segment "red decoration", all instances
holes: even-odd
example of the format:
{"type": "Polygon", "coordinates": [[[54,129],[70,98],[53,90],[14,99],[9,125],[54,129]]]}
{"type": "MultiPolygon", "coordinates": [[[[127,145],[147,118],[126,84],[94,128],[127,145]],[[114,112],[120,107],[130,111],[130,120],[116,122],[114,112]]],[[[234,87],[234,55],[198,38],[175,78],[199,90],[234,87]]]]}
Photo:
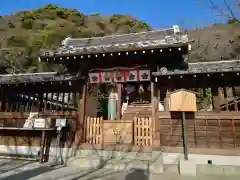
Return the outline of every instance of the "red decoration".
{"type": "Polygon", "coordinates": [[[137,71],[126,71],[108,72],[90,73],[89,74],[90,83],[104,83],[121,82],[129,82],[146,81],[150,81],[151,79],[151,77],[150,70],[141,70],[137,71]]]}

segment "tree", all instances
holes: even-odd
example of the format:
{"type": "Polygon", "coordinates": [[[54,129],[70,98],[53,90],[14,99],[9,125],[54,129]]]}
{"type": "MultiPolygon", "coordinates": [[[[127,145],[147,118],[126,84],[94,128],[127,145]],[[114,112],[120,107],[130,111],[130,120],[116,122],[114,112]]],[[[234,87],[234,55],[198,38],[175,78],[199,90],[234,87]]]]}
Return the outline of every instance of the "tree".
{"type": "Polygon", "coordinates": [[[215,0],[207,0],[207,4],[209,8],[215,11],[225,18],[228,19],[228,22],[236,22],[240,23],[240,20],[237,14],[237,10],[238,12],[240,8],[240,0],[233,0],[234,7],[233,6],[230,2],[230,0],[222,0],[222,2],[219,0],[213,1],[215,0]],[[223,3],[224,7],[222,8],[220,5],[220,3],[223,3]]]}

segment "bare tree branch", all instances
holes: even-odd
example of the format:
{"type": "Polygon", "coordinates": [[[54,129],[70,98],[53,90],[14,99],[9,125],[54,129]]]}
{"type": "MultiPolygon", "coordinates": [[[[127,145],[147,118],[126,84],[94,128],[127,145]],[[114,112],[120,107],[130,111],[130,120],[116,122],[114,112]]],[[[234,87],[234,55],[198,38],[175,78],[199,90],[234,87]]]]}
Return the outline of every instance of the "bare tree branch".
{"type": "MultiPolygon", "coordinates": [[[[214,10],[218,12],[219,14],[228,19],[232,19],[239,23],[240,23],[240,21],[238,17],[236,15],[232,7],[231,7],[229,2],[227,1],[229,0],[223,0],[224,6],[226,7],[227,11],[228,12],[226,12],[219,7],[213,0],[208,0],[210,6],[209,8],[214,10]]],[[[240,4],[240,0],[235,0],[236,2],[236,6],[239,6],[240,4]]]]}

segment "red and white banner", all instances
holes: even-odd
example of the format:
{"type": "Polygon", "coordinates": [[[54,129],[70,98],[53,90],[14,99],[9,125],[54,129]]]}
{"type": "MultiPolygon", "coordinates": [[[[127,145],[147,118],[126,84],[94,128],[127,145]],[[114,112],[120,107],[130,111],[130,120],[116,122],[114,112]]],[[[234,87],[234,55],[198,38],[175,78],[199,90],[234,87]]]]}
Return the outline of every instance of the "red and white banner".
{"type": "Polygon", "coordinates": [[[126,80],[126,72],[122,71],[116,71],[118,72],[114,72],[114,82],[125,82],[126,80]]]}
{"type": "Polygon", "coordinates": [[[127,75],[126,81],[129,82],[135,82],[139,80],[138,71],[129,71],[128,70],[127,75]]]}
{"type": "Polygon", "coordinates": [[[113,72],[101,72],[102,83],[112,83],[113,81],[114,76],[113,78],[113,72]]]}
{"type": "Polygon", "coordinates": [[[134,70],[136,71],[125,71],[111,72],[107,72],[89,73],[90,84],[91,83],[105,83],[122,82],[129,82],[146,81],[150,81],[151,79],[151,77],[150,70],[138,70],[140,71],[134,70]]]}
{"type": "Polygon", "coordinates": [[[150,70],[140,70],[139,73],[139,81],[150,81],[151,77],[150,76],[150,70]]]}
{"type": "Polygon", "coordinates": [[[101,83],[102,79],[101,81],[100,73],[89,73],[90,84],[91,83],[101,83]]]}

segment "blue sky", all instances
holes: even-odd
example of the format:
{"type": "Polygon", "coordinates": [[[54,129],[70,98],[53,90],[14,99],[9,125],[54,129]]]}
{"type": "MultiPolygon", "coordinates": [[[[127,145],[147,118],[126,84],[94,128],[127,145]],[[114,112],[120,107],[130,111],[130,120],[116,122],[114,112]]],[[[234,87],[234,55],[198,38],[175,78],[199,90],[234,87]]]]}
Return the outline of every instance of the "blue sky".
{"type": "MultiPolygon", "coordinates": [[[[29,10],[41,7],[47,4],[56,4],[62,7],[69,8],[74,8],[86,14],[90,14],[99,13],[104,15],[119,14],[127,14],[140,19],[149,23],[152,27],[157,28],[161,28],[172,27],[173,24],[179,24],[183,28],[194,28],[203,26],[214,23],[220,22],[224,22],[223,18],[217,15],[217,13],[213,11],[208,9],[207,5],[203,2],[207,2],[207,0],[142,0],[1,0],[0,7],[0,15],[4,15],[11,14],[17,11],[22,10],[29,10]]],[[[222,6],[222,0],[214,0],[222,6]]]]}

